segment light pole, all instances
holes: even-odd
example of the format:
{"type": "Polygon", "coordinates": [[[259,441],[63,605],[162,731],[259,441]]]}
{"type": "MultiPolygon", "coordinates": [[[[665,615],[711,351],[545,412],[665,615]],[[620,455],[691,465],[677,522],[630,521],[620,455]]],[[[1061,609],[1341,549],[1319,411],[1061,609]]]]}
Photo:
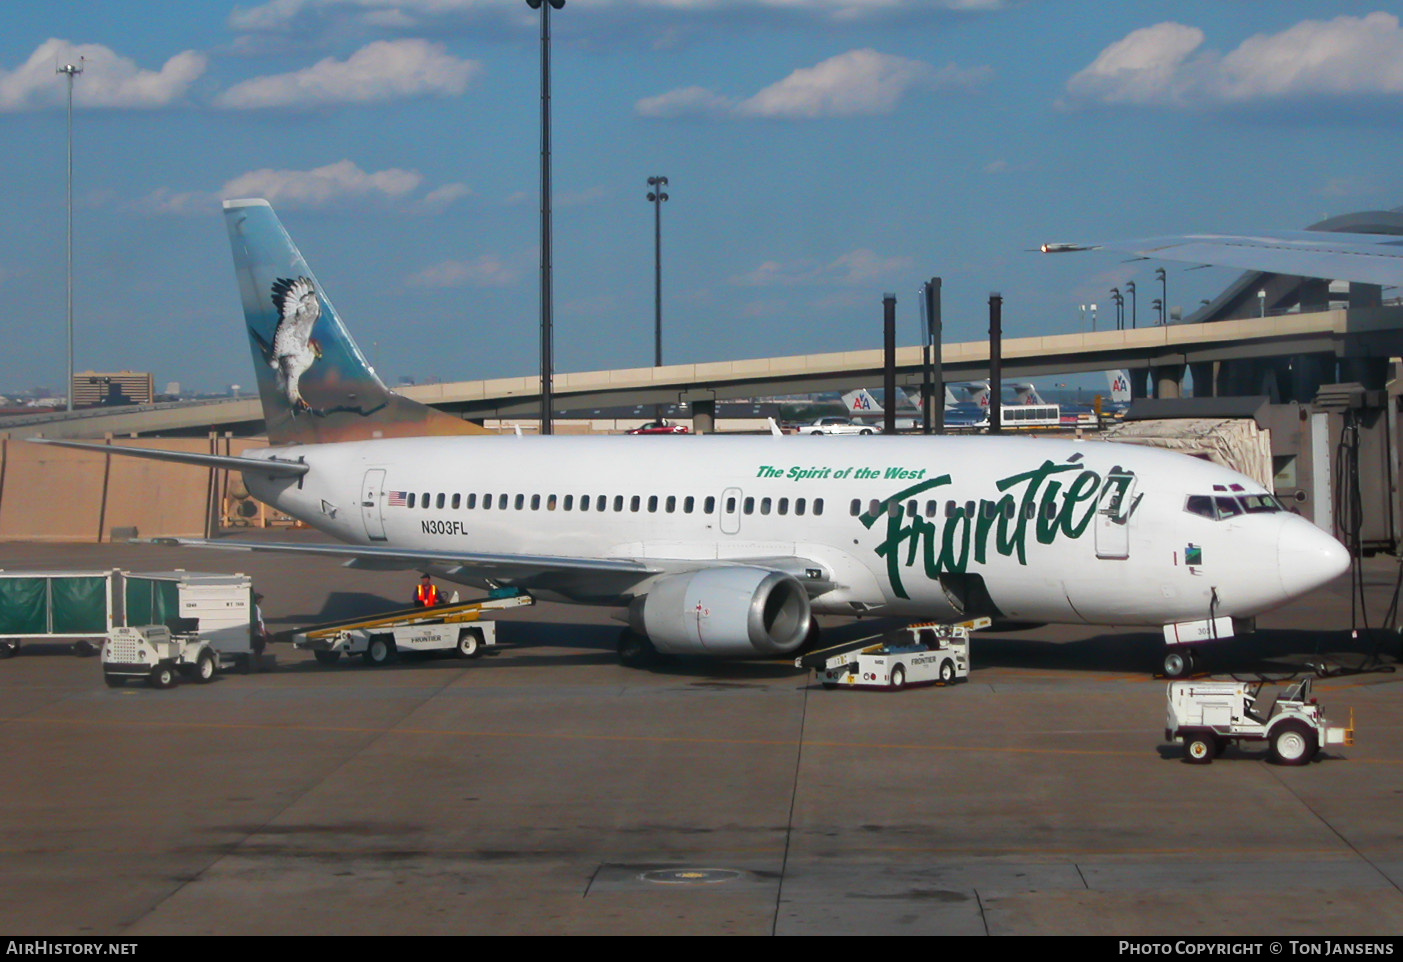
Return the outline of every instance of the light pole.
{"type": "Polygon", "coordinates": [[[661,189],[668,184],[668,178],[664,176],[654,176],[647,179],[648,186],[653,189],[647,193],[647,200],[653,204],[655,219],[655,344],[654,367],[662,367],[662,319],[661,282],[661,205],[669,199],[669,195],[661,189]]]}
{"type": "Polygon", "coordinates": [[[1167,296],[1167,277],[1166,270],[1162,267],[1156,269],[1155,274],[1161,285],[1160,314],[1159,322],[1162,327],[1166,322],[1166,316],[1168,311],[1167,296]]]}
{"type": "Polygon", "coordinates": [[[553,434],[553,412],[552,379],[553,375],[552,278],[551,193],[550,92],[550,10],[563,8],[566,0],[525,0],[530,9],[541,9],[541,112],[540,184],[541,236],[540,280],[541,322],[541,392],[542,398],[541,435],[553,434]]]}
{"type": "Polygon", "coordinates": [[[1134,281],[1130,281],[1125,288],[1131,297],[1131,305],[1132,309],[1131,314],[1132,329],[1135,329],[1137,325],[1137,303],[1136,286],[1134,281]]]}
{"type": "Polygon", "coordinates": [[[82,72],[85,58],[80,57],[78,64],[67,64],[56,68],[56,72],[67,75],[67,289],[67,364],[66,409],[71,412],[74,408],[73,395],[74,331],[73,320],[73,208],[72,195],[73,173],[73,130],[72,115],[73,85],[75,77],[82,72]]]}
{"type": "Polygon", "coordinates": [[[1109,290],[1112,296],[1112,300],[1116,306],[1116,330],[1123,330],[1123,309],[1124,299],[1119,287],[1114,287],[1109,290]]]}

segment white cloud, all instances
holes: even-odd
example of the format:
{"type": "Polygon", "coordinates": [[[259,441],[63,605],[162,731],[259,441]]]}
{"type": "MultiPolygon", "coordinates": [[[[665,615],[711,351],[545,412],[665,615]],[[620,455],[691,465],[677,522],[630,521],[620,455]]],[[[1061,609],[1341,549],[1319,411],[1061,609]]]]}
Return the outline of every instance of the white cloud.
{"type": "MultiPolygon", "coordinates": [[[[433,23],[447,22],[480,24],[486,21],[505,22],[529,29],[540,16],[519,3],[506,3],[502,0],[271,0],[263,4],[235,10],[229,21],[234,30],[265,33],[287,31],[320,21],[350,21],[372,26],[414,29],[433,23]]],[[[994,11],[1007,6],[1006,0],[591,0],[571,6],[565,15],[573,19],[583,17],[631,19],[651,14],[693,18],[749,16],[759,13],[843,24],[877,17],[949,11],[962,12],[994,11]]]]}
{"type": "Polygon", "coordinates": [[[816,285],[866,285],[910,269],[913,263],[910,257],[882,257],[869,249],[861,248],[841,255],[826,263],[809,260],[798,260],[786,262],[768,261],[748,273],[734,277],[729,281],[736,286],[749,287],[782,287],[816,285]]]}
{"type": "Polygon", "coordinates": [[[227,89],[216,100],[217,105],[235,109],[284,108],[314,108],[330,104],[380,103],[428,95],[460,95],[482,68],[476,62],[452,57],[442,45],[418,39],[371,42],[342,62],[330,57],[300,71],[251,79],[227,89]]]}
{"type": "Polygon", "coordinates": [[[494,255],[484,255],[469,261],[447,260],[423,269],[410,277],[407,282],[410,286],[431,288],[480,287],[505,287],[514,283],[523,275],[519,268],[509,265],[494,255]]]}
{"type": "Polygon", "coordinates": [[[665,119],[687,116],[728,116],[770,119],[806,119],[886,114],[894,111],[909,91],[967,89],[984,81],[991,73],[987,67],[964,69],[951,64],[938,71],[922,61],[881,53],[871,49],[860,49],[837,55],[808,68],[801,68],[739,103],[701,87],[687,87],[642,100],[635,105],[636,112],[645,117],[665,119]]]}
{"type": "Polygon", "coordinates": [[[141,69],[133,60],[122,57],[109,48],[96,44],[74,44],[56,37],[41,44],[24,64],[12,71],[0,70],[0,112],[13,112],[59,106],[67,102],[67,79],[55,73],[58,66],[82,63],[83,72],[74,79],[74,105],[80,107],[146,109],[166,107],[181,101],[190,87],[205,72],[207,61],[204,55],[194,51],[185,51],[172,57],[158,70],[141,69]]]}
{"type": "Polygon", "coordinates": [[[891,113],[907,91],[929,80],[931,68],[923,62],[885,54],[869,49],[859,49],[830,58],[813,67],[800,69],[739,104],[736,111],[743,116],[790,119],[891,113]]]}
{"type": "Polygon", "coordinates": [[[421,197],[415,196],[425,180],[417,171],[394,168],[368,173],[349,159],[309,170],[263,168],[245,173],[228,181],[216,191],[174,191],[168,188],[158,188],[136,203],[135,208],[147,213],[166,214],[216,212],[222,199],[257,197],[281,207],[321,208],[358,203],[381,203],[406,211],[436,212],[473,193],[465,184],[449,183],[430,190],[421,197]]]}
{"type": "Polygon", "coordinates": [[[350,160],[343,161],[310,170],[297,170],[265,168],[248,172],[226,183],[222,189],[224,197],[259,197],[284,206],[318,207],[349,198],[363,199],[368,198],[391,199],[403,198],[418,188],[424,179],[418,172],[396,168],[370,173],[363,170],[350,160]]]}
{"type": "Polygon", "coordinates": [[[1379,11],[1363,17],[1342,16],[1328,21],[1307,20],[1278,33],[1254,35],[1225,55],[1201,49],[1206,36],[1199,28],[1168,22],[1137,30],[1103,50],[1096,60],[1069,80],[1062,106],[1111,105],[1200,108],[1309,99],[1403,94],[1403,33],[1397,16],[1379,11]]]}
{"type": "Polygon", "coordinates": [[[730,111],[734,105],[733,101],[700,86],[690,86],[640,100],[636,105],[636,112],[641,116],[658,119],[672,119],[685,116],[721,115],[730,111]]]}

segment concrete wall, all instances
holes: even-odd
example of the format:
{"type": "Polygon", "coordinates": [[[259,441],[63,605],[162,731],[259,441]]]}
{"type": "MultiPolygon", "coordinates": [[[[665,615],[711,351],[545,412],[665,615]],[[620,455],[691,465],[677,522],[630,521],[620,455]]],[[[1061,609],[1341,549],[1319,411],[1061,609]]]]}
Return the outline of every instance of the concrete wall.
{"type": "MultiPolygon", "coordinates": [[[[110,540],[113,529],[135,529],[139,537],[173,536],[201,537],[214,532],[229,472],[220,470],[39,445],[12,439],[0,439],[0,541],[59,541],[90,542],[110,540]]],[[[238,453],[263,441],[212,439],[121,439],[110,443],[192,452],[238,453]]]]}

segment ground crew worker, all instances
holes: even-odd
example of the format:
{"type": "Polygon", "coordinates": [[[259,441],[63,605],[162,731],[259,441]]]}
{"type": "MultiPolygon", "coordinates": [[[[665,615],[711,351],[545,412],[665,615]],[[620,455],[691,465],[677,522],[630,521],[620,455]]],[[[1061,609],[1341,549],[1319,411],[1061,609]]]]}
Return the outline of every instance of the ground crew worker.
{"type": "Polygon", "coordinates": [[[429,575],[423,574],[419,585],[416,589],[413,603],[415,607],[434,607],[443,603],[442,597],[437,587],[433,584],[429,575]]]}

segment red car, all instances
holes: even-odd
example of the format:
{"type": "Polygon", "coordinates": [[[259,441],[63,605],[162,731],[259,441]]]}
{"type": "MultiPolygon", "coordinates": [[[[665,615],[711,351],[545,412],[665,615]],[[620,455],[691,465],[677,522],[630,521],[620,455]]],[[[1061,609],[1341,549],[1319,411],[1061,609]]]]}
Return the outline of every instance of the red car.
{"type": "Polygon", "coordinates": [[[631,435],[656,434],[690,434],[689,429],[685,426],[664,420],[654,420],[626,432],[631,435]]]}

